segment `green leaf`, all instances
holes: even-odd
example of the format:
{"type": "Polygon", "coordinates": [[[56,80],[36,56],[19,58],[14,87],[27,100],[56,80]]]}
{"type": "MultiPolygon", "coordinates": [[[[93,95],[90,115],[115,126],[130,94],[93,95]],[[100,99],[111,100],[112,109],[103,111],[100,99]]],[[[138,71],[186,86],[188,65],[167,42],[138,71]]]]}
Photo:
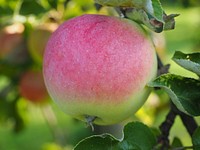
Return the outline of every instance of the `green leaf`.
{"type": "Polygon", "coordinates": [[[95,135],[87,138],[81,141],[75,146],[74,150],[84,150],[82,149],[89,150],[111,150],[115,148],[119,142],[119,141],[112,136],[108,134],[104,134],[102,135],[95,135]]]}
{"type": "Polygon", "coordinates": [[[156,19],[162,22],[163,22],[163,9],[159,0],[152,0],[153,14],[151,15],[155,16],[156,19]]]}
{"type": "Polygon", "coordinates": [[[160,76],[153,81],[148,84],[148,86],[153,87],[159,87],[164,89],[168,94],[173,102],[177,107],[179,110],[189,115],[195,116],[199,116],[200,114],[200,81],[190,78],[188,78],[172,74],[165,74],[160,76]]]}
{"type": "Polygon", "coordinates": [[[153,148],[156,144],[156,140],[155,136],[151,130],[145,125],[139,122],[133,122],[127,124],[124,129],[124,139],[123,139],[120,141],[116,139],[112,136],[108,134],[99,135],[95,135],[87,138],[81,141],[75,146],[74,150],[81,150],[85,149],[90,150],[148,150],[153,149],[153,148]]]}
{"type": "Polygon", "coordinates": [[[158,21],[157,19],[150,14],[148,14],[145,10],[136,8],[129,8],[131,9],[126,9],[126,16],[127,18],[137,22],[141,24],[143,24],[149,28],[150,29],[158,33],[163,31],[164,26],[163,22],[158,21]]]}
{"type": "Polygon", "coordinates": [[[194,150],[200,150],[200,127],[198,127],[194,133],[192,137],[192,141],[194,150]]]}
{"type": "MultiPolygon", "coordinates": [[[[142,149],[140,150],[148,150],[153,149],[153,148],[156,144],[156,140],[155,136],[151,130],[145,125],[139,122],[134,122],[136,123],[129,123],[125,126],[124,131],[124,140],[119,144],[122,145],[126,145],[123,143],[128,143],[128,145],[131,145],[135,147],[136,148],[140,148],[136,150],[142,149]]],[[[123,150],[125,150],[124,148],[123,150]]]]}
{"type": "Polygon", "coordinates": [[[36,1],[30,1],[27,0],[23,1],[23,2],[21,6],[20,13],[22,15],[29,15],[33,14],[34,15],[38,15],[47,11],[43,6],[36,1]]]}
{"type": "Polygon", "coordinates": [[[186,69],[195,73],[200,76],[200,53],[185,54],[179,51],[175,52],[175,53],[172,59],[178,64],[186,69]]]}
{"type": "MultiPolygon", "coordinates": [[[[106,6],[121,7],[138,7],[140,8],[145,7],[146,3],[147,3],[146,0],[95,0],[95,2],[101,5],[106,6]]],[[[147,0],[149,1],[151,0],[147,0]]]]}
{"type": "Polygon", "coordinates": [[[176,136],[173,140],[171,145],[173,149],[174,148],[183,147],[181,140],[177,137],[176,136]]]}
{"type": "Polygon", "coordinates": [[[175,14],[167,15],[165,14],[163,9],[159,0],[95,0],[95,2],[104,6],[105,5],[107,6],[118,7],[122,8],[124,14],[126,18],[130,19],[146,26],[152,30],[159,33],[160,32],[164,31],[162,30],[167,30],[174,29],[175,25],[174,17],[178,16],[175,14]]]}
{"type": "Polygon", "coordinates": [[[56,9],[57,9],[58,1],[59,0],[48,0],[49,5],[53,8],[56,9]]]}
{"type": "Polygon", "coordinates": [[[95,0],[95,2],[104,6],[122,7],[124,7],[140,9],[144,10],[144,11],[153,16],[159,21],[163,22],[163,10],[161,4],[159,0],[95,0]]]}

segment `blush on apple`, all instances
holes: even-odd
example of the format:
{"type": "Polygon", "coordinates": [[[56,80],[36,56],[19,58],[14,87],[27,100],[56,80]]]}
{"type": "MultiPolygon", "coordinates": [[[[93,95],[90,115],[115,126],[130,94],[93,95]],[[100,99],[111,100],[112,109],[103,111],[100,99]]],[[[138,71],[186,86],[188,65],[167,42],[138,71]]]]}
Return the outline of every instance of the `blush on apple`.
{"type": "Polygon", "coordinates": [[[78,119],[85,121],[92,121],[97,124],[104,125],[114,124],[123,121],[135,113],[145,102],[151,90],[145,85],[156,76],[157,68],[157,61],[154,47],[151,41],[138,24],[128,20],[120,18],[100,15],[83,15],[64,22],[52,35],[47,44],[44,57],[43,68],[43,73],[47,89],[53,100],[68,114],[78,119]]]}

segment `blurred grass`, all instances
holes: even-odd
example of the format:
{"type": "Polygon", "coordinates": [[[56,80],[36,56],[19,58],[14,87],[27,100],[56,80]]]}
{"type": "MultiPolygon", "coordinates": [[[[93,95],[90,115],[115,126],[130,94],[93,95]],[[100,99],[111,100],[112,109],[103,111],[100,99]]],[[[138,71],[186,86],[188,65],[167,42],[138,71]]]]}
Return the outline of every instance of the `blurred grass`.
{"type": "MultiPolygon", "coordinates": [[[[54,126],[49,125],[46,121],[45,116],[43,116],[42,110],[43,108],[37,106],[30,103],[29,103],[27,107],[27,114],[23,114],[27,116],[28,116],[27,124],[26,125],[25,129],[18,133],[14,133],[12,129],[13,123],[8,121],[4,126],[0,125],[0,149],[3,150],[43,150],[44,145],[50,143],[58,144],[59,145],[64,148],[65,147],[69,146],[74,145],[82,139],[90,135],[90,129],[85,127],[87,126],[84,123],[77,121],[74,120],[70,117],[65,114],[58,108],[53,104],[52,103],[50,107],[52,107],[55,113],[57,121],[57,124],[54,126]]],[[[49,150],[50,150],[51,147],[49,147],[49,150]]]]}
{"type": "Polygon", "coordinates": [[[41,123],[39,124],[31,123],[25,130],[17,134],[13,133],[10,129],[9,127],[1,127],[0,130],[1,135],[0,138],[0,149],[5,150],[27,150],[25,149],[34,150],[39,150],[44,143],[53,141],[53,139],[51,135],[45,125],[46,124],[41,123]]]}
{"type": "Polygon", "coordinates": [[[170,71],[172,73],[173,73],[184,76],[198,78],[195,74],[188,71],[179,66],[171,60],[172,57],[175,51],[181,51],[185,53],[190,53],[198,51],[200,51],[200,44],[199,46],[200,40],[200,32],[199,28],[200,24],[200,19],[199,15],[200,11],[200,7],[183,8],[181,7],[167,7],[166,11],[167,11],[168,14],[172,13],[179,14],[181,15],[176,18],[175,17],[176,22],[176,26],[174,30],[163,32],[165,33],[166,41],[166,49],[167,55],[164,61],[165,64],[169,63],[171,64],[170,71]]]}

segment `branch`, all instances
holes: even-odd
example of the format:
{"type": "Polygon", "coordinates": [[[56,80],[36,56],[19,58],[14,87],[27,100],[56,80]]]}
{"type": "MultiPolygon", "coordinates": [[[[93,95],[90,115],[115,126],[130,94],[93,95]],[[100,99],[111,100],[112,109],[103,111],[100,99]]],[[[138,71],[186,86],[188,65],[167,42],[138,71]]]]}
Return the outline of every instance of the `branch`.
{"type": "Polygon", "coordinates": [[[168,138],[170,130],[174,123],[175,117],[176,119],[177,114],[174,110],[173,108],[173,104],[171,104],[170,110],[166,117],[165,121],[161,124],[159,128],[160,128],[161,134],[158,138],[158,144],[162,145],[161,146],[160,149],[162,150],[166,150],[164,149],[169,148],[169,138],[168,138]]]}
{"type": "Polygon", "coordinates": [[[183,123],[191,137],[192,137],[192,136],[194,132],[197,128],[198,126],[196,122],[193,117],[187,116],[186,114],[182,113],[181,115],[179,114],[183,123]]]}
{"type": "Polygon", "coordinates": [[[198,126],[194,118],[178,110],[176,106],[174,104],[173,107],[174,111],[176,111],[176,112],[180,117],[182,121],[182,122],[186,128],[191,137],[192,137],[192,136],[194,132],[197,128],[198,126]]]}
{"type": "MultiPolygon", "coordinates": [[[[194,118],[182,112],[171,102],[170,109],[170,110],[165,120],[160,126],[161,135],[158,138],[158,142],[161,146],[161,150],[166,150],[164,149],[169,148],[169,140],[168,138],[170,130],[173,125],[175,119],[177,115],[179,115],[182,121],[182,122],[190,135],[192,138],[192,136],[194,132],[197,128],[198,126],[194,118]]],[[[164,66],[162,62],[158,56],[157,54],[158,66],[158,76],[165,73],[166,73],[170,72],[168,71],[170,66],[168,65],[164,66]]]]}
{"type": "MultiPolygon", "coordinates": [[[[158,142],[161,146],[161,150],[165,150],[165,149],[169,148],[169,140],[168,138],[170,130],[174,123],[174,120],[178,114],[191,137],[198,126],[196,122],[193,117],[191,117],[185,114],[179,110],[178,110],[176,106],[171,102],[170,109],[170,110],[167,116],[166,117],[165,121],[161,124],[159,128],[160,128],[161,134],[158,138],[158,142]]],[[[164,66],[161,60],[157,54],[158,67],[158,71],[157,76],[168,73],[170,65],[169,64],[165,65],[164,66]]],[[[119,8],[115,8],[119,15],[125,18],[126,18],[125,11],[127,9],[119,8]]]]}

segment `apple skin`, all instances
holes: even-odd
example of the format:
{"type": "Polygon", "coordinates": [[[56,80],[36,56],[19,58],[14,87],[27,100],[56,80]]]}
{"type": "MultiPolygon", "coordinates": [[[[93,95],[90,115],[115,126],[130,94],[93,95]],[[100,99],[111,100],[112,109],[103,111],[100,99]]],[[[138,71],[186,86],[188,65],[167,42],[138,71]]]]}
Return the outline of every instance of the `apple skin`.
{"type": "Polygon", "coordinates": [[[42,73],[42,71],[30,70],[22,74],[22,75],[19,82],[19,91],[21,96],[30,101],[34,103],[41,103],[39,104],[45,103],[48,99],[48,92],[47,92],[42,73]]]}
{"type": "Polygon", "coordinates": [[[126,119],[135,113],[145,102],[151,90],[145,85],[156,76],[157,68],[157,61],[154,46],[148,37],[140,27],[135,23],[125,19],[100,15],[83,15],[64,22],[54,33],[53,33],[47,44],[44,56],[43,69],[44,80],[48,91],[53,100],[68,114],[83,121],[87,121],[86,116],[95,117],[93,123],[101,125],[108,125],[120,122],[126,119]]]}

